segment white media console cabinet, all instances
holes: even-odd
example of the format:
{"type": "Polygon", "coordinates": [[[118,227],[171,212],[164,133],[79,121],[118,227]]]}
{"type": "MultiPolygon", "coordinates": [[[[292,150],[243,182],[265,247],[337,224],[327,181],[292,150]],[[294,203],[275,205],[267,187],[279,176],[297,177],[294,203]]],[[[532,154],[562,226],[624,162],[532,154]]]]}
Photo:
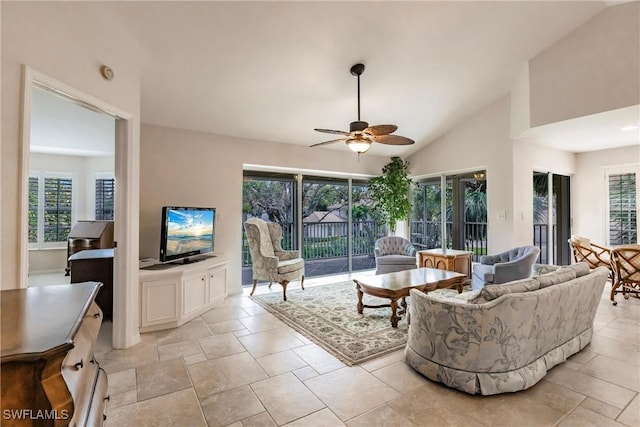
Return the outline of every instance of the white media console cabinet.
{"type": "Polygon", "coordinates": [[[228,259],[222,255],[202,257],[199,261],[186,264],[158,264],[140,269],[139,276],[141,309],[140,332],[148,332],[177,327],[200,315],[218,304],[222,303],[228,292],[227,274],[228,264],[228,259]]]}

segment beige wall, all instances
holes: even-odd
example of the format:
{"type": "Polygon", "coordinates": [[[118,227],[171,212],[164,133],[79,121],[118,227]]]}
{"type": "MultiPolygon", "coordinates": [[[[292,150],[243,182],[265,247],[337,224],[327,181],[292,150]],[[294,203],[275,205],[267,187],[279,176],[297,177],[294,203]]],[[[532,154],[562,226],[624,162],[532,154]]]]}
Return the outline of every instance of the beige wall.
{"type": "Polygon", "coordinates": [[[348,152],[241,139],[199,132],[144,125],[141,129],[140,222],[140,257],[158,258],[160,234],[161,208],[166,205],[217,207],[216,252],[224,253],[231,259],[229,276],[230,292],[241,292],[242,175],[243,164],[342,173],[378,175],[389,158],[367,154],[359,157],[348,152]]]}
{"type": "Polygon", "coordinates": [[[1,207],[2,271],[0,288],[7,289],[18,287],[19,268],[20,226],[19,210],[20,200],[20,169],[21,161],[20,122],[22,65],[26,64],[38,71],[119,108],[133,115],[133,143],[138,144],[140,97],[140,65],[141,51],[136,42],[120,30],[118,20],[110,19],[109,14],[102,14],[103,20],[99,21],[86,12],[102,7],[99,3],[1,2],[2,59],[1,168],[1,207]],[[115,72],[115,79],[110,82],[104,81],[99,72],[101,64],[108,64],[115,72]],[[53,19],[53,17],[70,17],[74,19],[53,19]]]}
{"type": "Polygon", "coordinates": [[[572,182],[573,216],[573,233],[579,235],[587,237],[601,244],[608,244],[607,239],[606,205],[607,183],[605,179],[605,168],[633,166],[640,168],[640,145],[578,154],[576,158],[576,174],[572,182]]]}
{"type": "Polygon", "coordinates": [[[513,237],[514,217],[513,182],[514,178],[513,157],[513,145],[510,138],[510,104],[509,97],[505,96],[432,143],[422,150],[409,157],[412,173],[417,176],[483,169],[487,169],[488,231],[488,252],[498,252],[512,247],[516,243],[513,237]],[[497,219],[500,211],[506,212],[506,219],[497,219]]]}
{"type": "Polygon", "coordinates": [[[531,127],[640,104],[640,22],[640,3],[636,1],[608,8],[537,56],[529,61],[531,127]]]}

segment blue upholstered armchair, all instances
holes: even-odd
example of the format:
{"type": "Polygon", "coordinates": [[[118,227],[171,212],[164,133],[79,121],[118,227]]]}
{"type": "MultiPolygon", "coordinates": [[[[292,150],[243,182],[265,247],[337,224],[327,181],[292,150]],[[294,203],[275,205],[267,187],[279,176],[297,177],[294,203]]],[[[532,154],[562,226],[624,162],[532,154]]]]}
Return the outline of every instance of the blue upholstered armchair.
{"type": "Polygon", "coordinates": [[[500,284],[529,277],[531,274],[532,268],[540,252],[539,248],[534,246],[524,246],[511,249],[508,251],[493,255],[485,255],[480,258],[480,263],[474,265],[472,279],[472,290],[482,289],[485,285],[492,284],[500,284]]]}
{"type": "Polygon", "coordinates": [[[388,273],[417,268],[416,250],[412,244],[406,239],[396,236],[389,236],[378,239],[375,243],[374,251],[376,262],[376,274],[388,273]]]}

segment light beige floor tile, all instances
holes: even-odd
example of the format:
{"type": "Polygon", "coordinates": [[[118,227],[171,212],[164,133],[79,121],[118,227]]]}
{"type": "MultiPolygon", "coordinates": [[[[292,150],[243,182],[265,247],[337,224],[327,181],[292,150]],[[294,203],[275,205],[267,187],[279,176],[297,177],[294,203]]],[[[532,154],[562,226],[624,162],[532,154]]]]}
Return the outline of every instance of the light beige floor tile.
{"type": "Polygon", "coordinates": [[[247,298],[246,302],[247,301],[251,303],[249,304],[243,304],[242,306],[243,308],[249,315],[254,316],[258,315],[267,314],[268,312],[267,310],[255,303],[250,299],[247,298]]]}
{"type": "Polygon", "coordinates": [[[267,313],[268,314],[262,314],[240,319],[240,322],[249,330],[253,333],[261,332],[279,328],[286,326],[283,322],[271,314],[267,313]]]}
{"type": "Polygon", "coordinates": [[[579,405],[582,407],[590,410],[611,419],[615,420],[622,412],[622,410],[614,407],[605,403],[601,402],[591,398],[587,398],[579,405]]]}
{"type": "Polygon", "coordinates": [[[548,371],[545,380],[561,385],[572,390],[621,409],[627,405],[635,395],[633,391],[585,374],[580,371],[574,371],[559,365],[548,371]]]}
{"type": "Polygon", "coordinates": [[[625,361],[636,366],[640,367],[640,351],[634,351],[636,352],[632,352],[628,359],[625,361]]]}
{"type": "Polygon", "coordinates": [[[231,333],[224,333],[224,334],[201,338],[198,341],[205,355],[209,359],[213,359],[246,351],[245,349],[235,336],[231,333]]]}
{"type": "Polygon", "coordinates": [[[325,407],[324,403],[317,398],[300,380],[291,373],[286,373],[281,375],[251,384],[252,388],[267,410],[269,414],[278,425],[282,425],[319,410],[325,407]]]}
{"type": "Polygon", "coordinates": [[[312,344],[297,348],[296,347],[293,351],[316,371],[321,374],[333,371],[345,367],[345,364],[340,361],[315,344],[312,344]]]}
{"type": "Polygon", "coordinates": [[[318,411],[294,421],[285,425],[287,427],[338,427],[346,425],[327,408],[325,408],[318,411]]]}
{"type": "Polygon", "coordinates": [[[294,330],[293,331],[294,336],[295,336],[306,345],[310,344],[314,343],[313,342],[302,334],[294,330]]]}
{"type": "Polygon", "coordinates": [[[624,361],[628,359],[634,352],[639,350],[636,343],[630,342],[626,342],[619,340],[595,334],[594,334],[591,342],[585,349],[598,354],[624,361]]]}
{"type": "Polygon", "coordinates": [[[280,328],[240,337],[237,338],[253,357],[259,357],[287,350],[305,345],[292,334],[288,328],[280,328]]]}
{"type": "Polygon", "coordinates": [[[261,413],[253,416],[242,420],[242,427],[276,427],[276,424],[266,411],[261,413]]]}
{"type": "Polygon", "coordinates": [[[209,324],[213,324],[226,321],[248,317],[250,315],[239,306],[225,306],[227,307],[214,308],[208,311],[200,316],[203,320],[205,322],[209,324]]]}
{"type": "Polygon", "coordinates": [[[585,427],[621,427],[624,425],[605,417],[597,413],[583,407],[578,407],[573,411],[558,424],[558,427],[578,427],[576,426],[585,427]]]}
{"type": "Polygon", "coordinates": [[[150,399],[159,396],[175,392],[192,386],[185,367],[181,359],[173,359],[168,361],[160,362],[143,366],[136,369],[136,379],[138,395],[138,401],[150,399]]]}
{"type": "Polygon", "coordinates": [[[404,350],[398,350],[387,355],[381,356],[358,365],[370,372],[395,363],[400,361],[404,361],[404,350]]]}
{"type": "Polygon", "coordinates": [[[250,335],[251,333],[252,332],[247,329],[240,329],[242,330],[234,331],[233,330],[233,335],[237,337],[246,336],[246,335],[250,335]]]}
{"type": "Polygon", "coordinates": [[[336,370],[305,381],[308,388],[316,395],[343,421],[349,420],[399,396],[399,393],[360,367],[348,367],[336,370]]]}
{"type": "Polygon", "coordinates": [[[160,361],[163,361],[188,356],[202,352],[202,350],[198,344],[197,340],[189,340],[163,345],[157,345],[158,352],[160,361]]]}
{"type": "Polygon", "coordinates": [[[313,368],[309,366],[305,366],[305,367],[294,370],[293,373],[296,377],[302,381],[315,377],[319,375],[313,368]]]}
{"type": "Polygon", "coordinates": [[[544,379],[532,387],[526,390],[517,393],[525,396],[564,413],[568,413],[586,399],[586,396],[563,386],[544,379]]]}
{"type": "Polygon", "coordinates": [[[290,350],[287,350],[282,352],[277,353],[257,358],[255,359],[262,367],[269,376],[276,376],[286,372],[290,372],[308,365],[303,360],[290,350]]]}
{"type": "Polygon", "coordinates": [[[608,326],[600,329],[596,334],[599,336],[603,336],[605,337],[622,341],[626,343],[632,343],[636,342],[634,346],[636,351],[639,348],[637,343],[638,337],[638,332],[637,327],[633,330],[627,328],[623,328],[625,329],[608,326]]]}
{"type": "Polygon", "coordinates": [[[214,323],[209,323],[208,325],[211,330],[214,334],[220,334],[230,332],[239,331],[245,329],[244,325],[237,319],[230,320],[214,323]]]}
{"type": "Polygon", "coordinates": [[[380,427],[395,426],[412,427],[417,425],[394,409],[386,405],[382,405],[364,414],[354,418],[345,424],[349,427],[380,427]]]}
{"type": "Polygon", "coordinates": [[[206,354],[202,353],[197,353],[183,358],[185,365],[189,365],[202,362],[207,360],[206,354]]]}
{"type": "Polygon", "coordinates": [[[598,355],[591,350],[591,345],[588,345],[587,347],[579,352],[574,354],[566,360],[583,365],[587,363],[598,355]]]}
{"type": "Polygon", "coordinates": [[[211,332],[204,321],[199,317],[177,328],[154,332],[156,339],[156,343],[159,345],[164,345],[171,344],[183,341],[191,340],[212,335],[211,332]]]}
{"type": "Polygon", "coordinates": [[[109,399],[107,405],[107,413],[111,410],[137,402],[137,392],[134,388],[134,390],[116,394],[109,393],[109,399]]]}
{"type": "Polygon", "coordinates": [[[193,389],[189,388],[184,390],[118,408],[107,413],[107,427],[143,426],[148,427],[182,427],[187,426],[192,427],[207,426],[193,389]]]}
{"type": "Polygon", "coordinates": [[[580,372],[621,386],[636,391],[640,391],[640,377],[637,366],[611,358],[605,356],[599,355],[580,369],[580,372]]]}
{"type": "Polygon", "coordinates": [[[225,426],[234,422],[240,421],[251,416],[264,412],[264,408],[249,386],[245,385],[200,399],[200,403],[209,427],[220,426],[225,426]]]}
{"type": "Polygon", "coordinates": [[[375,376],[381,380],[386,384],[392,387],[399,392],[403,394],[420,387],[424,385],[428,380],[419,374],[403,361],[395,363],[371,372],[375,376]]]}
{"type": "Polygon", "coordinates": [[[133,390],[136,390],[136,373],[134,368],[130,368],[125,370],[113,373],[108,375],[108,390],[109,394],[117,394],[122,393],[133,390]]]}
{"type": "Polygon", "coordinates": [[[155,343],[151,342],[143,342],[124,350],[113,349],[104,354],[98,360],[102,368],[109,374],[123,370],[145,365],[150,363],[154,363],[159,361],[158,355],[155,343]]]}
{"type": "Polygon", "coordinates": [[[199,363],[191,365],[187,367],[197,394],[201,399],[209,395],[217,393],[267,378],[267,376],[259,365],[249,354],[245,352],[199,363]]]}
{"type": "Polygon", "coordinates": [[[627,406],[617,419],[617,421],[627,426],[631,427],[635,427],[640,426],[640,396],[636,395],[632,402],[627,406]]]}

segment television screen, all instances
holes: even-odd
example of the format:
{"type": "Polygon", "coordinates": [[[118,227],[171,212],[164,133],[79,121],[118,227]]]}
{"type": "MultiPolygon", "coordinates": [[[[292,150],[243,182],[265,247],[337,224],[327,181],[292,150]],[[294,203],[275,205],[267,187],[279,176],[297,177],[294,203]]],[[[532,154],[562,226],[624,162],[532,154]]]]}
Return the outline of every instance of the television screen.
{"type": "Polygon", "coordinates": [[[183,258],[188,263],[188,257],[214,251],[215,229],[215,208],[173,207],[163,207],[160,253],[160,261],[164,262],[183,258]]]}

